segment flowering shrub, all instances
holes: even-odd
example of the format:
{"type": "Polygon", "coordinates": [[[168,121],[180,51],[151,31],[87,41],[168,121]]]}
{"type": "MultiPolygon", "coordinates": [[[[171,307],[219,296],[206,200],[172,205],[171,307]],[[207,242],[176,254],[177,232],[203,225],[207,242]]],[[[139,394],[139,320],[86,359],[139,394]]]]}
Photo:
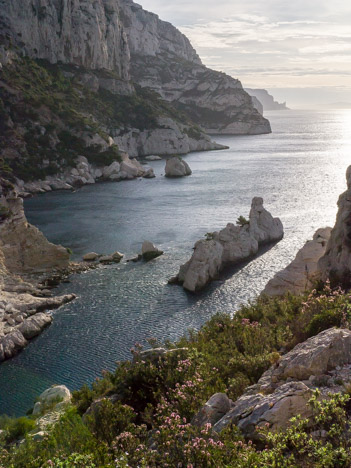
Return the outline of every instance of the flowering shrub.
{"type": "Polygon", "coordinates": [[[96,380],[90,388],[86,386],[74,394],[74,408],[68,411],[42,442],[34,442],[29,438],[18,447],[9,444],[4,424],[5,435],[0,437],[0,468],[38,468],[76,466],[115,468],[150,467],[205,468],[236,467],[240,468],[279,467],[351,467],[351,444],[347,430],[349,403],[348,396],[335,395],[322,402],[317,394],[310,401],[315,414],[309,422],[295,418],[289,428],[280,433],[271,433],[267,427],[264,431],[264,445],[255,446],[251,441],[244,441],[236,428],[229,428],[219,434],[214,434],[210,425],[200,428],[191,425],[191,419],[214,393],[224,392],[233,400],[237,399],[248,385],[255,383],[260,377],[281,355],[303,340],[331,326],[351,327],[351,296],[338,289],[333,289],[328,284],[303,296],[286,295],[282,298],[262,298],[242,308],[232,317],[227,314],[216,315],[197,332],[191,332],[175,344],[166,344],[170,352],[151,355],[142,354],[142,345],[137,344],[133,350],[133,360],[119,363],[115,372],[104,371],[102,377],[96,380]],[[82,417],[93,401],[95,406],[91,408],[90,415],[82,417]]]}

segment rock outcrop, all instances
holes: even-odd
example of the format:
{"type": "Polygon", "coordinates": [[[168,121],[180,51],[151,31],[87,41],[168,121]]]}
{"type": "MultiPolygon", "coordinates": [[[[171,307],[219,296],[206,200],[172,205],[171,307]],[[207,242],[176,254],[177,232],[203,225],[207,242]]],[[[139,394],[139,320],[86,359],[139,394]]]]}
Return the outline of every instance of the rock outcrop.
{"type": "Polygon", "coordinates": [[[157,120],[158,128],[146,130],[142,130],[135,128],[131,128],[127,130],[116,129],[111,132],[115,142],[119,148],[126,152],[132,157],[153,155],[154,153],[164,155],[185,154],[196,151],[208,151],[228,148],[211,140],[211,138],[201,131],[195,130],[183,123],[167,117],[159,117],[157,120]]]}
{"type": "Polygon", "coordinates": [[[219,432],[232,424],[236,425],[248,439],[254,440],[261,438],[258,429],[268,425],[272,431],[286,428],[291,418],[299,415],[305,419],[313,414],[308,402],[316,388],[320,389],[321,398],[328,398],[329,393],[345,392],[345,385],[351,382],[351,330],[332,328],[324,331],[319,334],[296,346],[293,350],[282,356],[280,360],[267,371],[263,375],[256,385],[249,387],[244,394],[233,404],[224,394],[217,394],[212,397],[193,419],[192,423],[201,426],[211,422],[214,432],[219,432]],[[228,408],[227,413],[221,417],[221,413],[228,408]]]}
{"type": "Polygon", "coordinates": [[[185,161],[181,158],[177,157],[173,157],[173,158],[167,160],[165,168],[165,176],[168,177],[181,177],[188,176],[192,174],[192,172],[187,162],[185,161]]]}
{"type": "Polygon", "coordinates": [[[201,289],[210,281],[217,278],[220,271],[228,264],[234,265],[256,254],[260,246],[271,242],[275,242],[281,240],[283,236],[283,226],[279,218],[273,218],[271,214],[263,207],[263,198],[256,197],[252,201],[251,209],[248,222],[244,219],[239,218],[241,225],[235,225],[230,223],[221,231],[207,234],[207,240],[201,240],[196,243],[194,247],[194,252],[190,260],[185,265],[181,266],[176,280],[186,289],[193,292],[201,289]]]}
{"type": "Polygon", "coordinates": [[[65,248],[50,243],[38,229],[28,223],[24,215],[22,199],[18,197],[16,192],[11,184],[2,178],[0,182],[1,193],[0,206],[1,210],[0,229],[0,362],[10,358],[16,354],[27,345],[29,340],[36,336],[52,322],[52,316],[46,311],[57,308],[74,299],[75,295],[68,295],[57,297],[50,297],[50,291],[43,289],[36,279],[26,277],[28,275],[48,273],[67,268],[69,263],[69,254],[65,248]]]}
{"type": "Polygon", "coordinates": [[[4,180],[0,180],[0,187],[1,191],[0,206],[2,213],[2,218],[0,226],[0,250],[4,258],[4,265],[11,273],[18,274],[46,271],[57,268],[67,268],[69,263],[69,254],[65,248],[61,246],[57,246],[49,242],[41,232],[35,227],[29,224],[25,217],[23,207],[23,200],[17,194],[13,187],[4,180]]]}
{"type": "Polygon", "coordinates": [[[71,402],[72,396],[70,390],[66,386],[62,385],[55,385],[45,390],[39,397],[38,400],[35,404],[33,410],[33,415],[37,415],[42,413],[46,411],[50,406],[50,412],[57,411],[61,410],[63,407],[71,402]]]}
{"type": "Polygon", "coordinates": [[[171,102],[190,116],[192,120],[203,128],[209,133],[220,134],[254,134],[267,133],[271,131],[269,122],[254,108],[251,98],[243,89],[239,81],[223,73],[209,69],[203,65],[199,57],[187,38],[169,23],[160,20],[157,15],[143,10],[141,6],[136,4],[131,0],[124,0],[121,5],[121,18],[127,35],[131,58],[131,75],[134,81],[157,92],[166,100],[171,102]]]}
{"type": "Polygon", "coordinates": [[[322,279],[330,279],[332,285],[341,285],[347,288],[351,287],[351,165],[347,170],[346,174],[347,184],[347,190],[339,197],[338,204],[338,211],[335,225],[331,233],[326,249],[325,255],[318,261],[318,267],[321,271],[322,279]]]}
{"type": "Polygon", "coordinates": [[[307,241],[305,245],[299,250],[294,260],[284,269],[278,272],[267,284],[262,293],[269,296],[277,296],[284,295],[287,291],[296,294],[300,294],[311,288],[314,282],[319,278],[320,274],[318,263],[321,258],[325,253],[332,229],[331,227],[318,229],[314,235],[312,240],[307,241]]]}
{"type": "Polygon", "coordinates": [[[30,194],[35,194],[49,192],[53,190],[71,190],[86,185],[95,184],[96,182],[107,181],[117,182],[125,180],[132,180],[138,177],[149,178],[155,178],[154,170],[149,166],[140,164],[136,159],[130,159],[128,153],[121,153],[122,162],[116,161],[107,166],[97,166],[89,163],[86,157],[81,156],[76,160],[76,167],[67,169],[59,175],[55,176],[48,176],[44,179],[33,182],[24,182],[23,180],[16,178],[16,187],[21,197],[25,198],[30,194]]]}
{"type": "Polygon", "coordinates": [[[149,261],[162,255],[163,255],[164,252],[156,247],[152,242],[148,241],[144,241],[142,245],[142,258],[147,261],[149,261]]]}

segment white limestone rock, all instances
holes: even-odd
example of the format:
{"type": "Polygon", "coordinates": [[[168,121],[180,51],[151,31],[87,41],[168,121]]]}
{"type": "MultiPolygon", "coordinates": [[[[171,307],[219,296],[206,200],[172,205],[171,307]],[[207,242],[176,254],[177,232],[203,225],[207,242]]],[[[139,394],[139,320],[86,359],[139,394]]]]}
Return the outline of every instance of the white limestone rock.
{"type": "Polygon", "coordinates": [[[52,63],[62,62],[90,69],[106,69],[116,71],[122,79],[129,80],[130,54],[123,27],[120,20],[119,0],[99,0],[95,2],[88,0],[64,0],[60,2],[49,0],[43,0],[39,3],[24,2],[20,0],[0,0],[0,19],[3,34],[11,37],[13,44],[21,47],[29,57],[46,59],[52,63]]]}
{"type": "Polygon", "coordinates": [[[347,190],[339,197],[338,204],[338,211],[335,225],[331,232],[330,238],[327,245],[325,255],[318,261],[318,268],[321,272],[322,280],[330,279],[332,285],[340,285],[344,288],[350,288],[351,284],[351,166],[349,166],[346,172],[347,190]]]}
{"type": "Polygon", "coordinates": [[[279,296],[283,295],[288,291],[294,294],[300,294],[309,289],[313,286],[313,282],[320,277],[320,271],[318,267],[318,263],[326,251],[327,246],[331,233],[331,227],[318,229],[314,235],[312,240],[307,241],[305,245],[299,250],[294,260],[284,269],[278,272],[267,284],[262,293],[269,296],[279,296]]]}
{"type": "Polygon", "coordinates": [[[41,413],[48,407],[55,405],[50,412],[56,411],[54,410],[59,404],[59,408],[62,408],[62,403],[67,404],[71,403],[72,396],[70,390],[66,386],[62,385],[56,385],[49,388],[42,393],[39,397],[38,401],[35,405],[33,411],[33,415],[37,415],[41,413]]]}
{"type": "Polygon", "coordinates": [[[159,156],[155,155],[149,155],[151,156],[146,156],[145,159],[149,161],[156,161],[161,160],[163,159],[159,156]]]}
{"type": "Polygon", "coordinates": [[[173,157],[173,158],[167,160],[165,168],[165,176],[168,177],[181,177],[188,176],[192,174],[192,172],[189,166],[186,161],[185,161],[181,158],[177,157],[173,157]]]}
{"type": "Polygon", "coordinates": [[[89,252],[83,256],[83,261],[88,262],[96,261],[99,257],[99,254],[98,254],[94,252],[89,252]]]}
{"type": "Polygon", "coordinates": [[[157,248],[152,242],[148,241],[144,241],[142,245],[142,256],[144,260],[148,261],[158,257],[162,255],[164,252],[157,248]]]}
{"type": "Polygon", "coordinates": [[[212,233],[206,240],[201,240],[196,243],[194,247],[194,252],[190,260],[180,268],[176,281],[182,284],[185,289],[194,292],[200,290],[209,282],[217,278],[221,270],[228,264],[234,265],[256,254],[260,246],[269,242],[273,242],[281,240],[284,234],[282,222],[277,218],[273,218],[269,212],[263,208],[263,198],[253,198],[248,222],[242,226],[229,223],[222,231],[212,233]]]}

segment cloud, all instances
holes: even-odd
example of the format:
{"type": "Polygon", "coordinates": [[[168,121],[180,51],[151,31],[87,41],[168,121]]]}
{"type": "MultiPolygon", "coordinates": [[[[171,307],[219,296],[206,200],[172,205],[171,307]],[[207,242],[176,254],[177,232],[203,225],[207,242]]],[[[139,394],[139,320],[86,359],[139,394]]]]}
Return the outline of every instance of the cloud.
{"type": "Polygon", "coordinates": [[[157,13],[163,18],[177,25],[182,32],[188,36],[205,64],[240,79],[245,86],[291,88],[291,86],[310,88],[314,86],[345,87],[350,83],[351,67],[351,8],[346,0],[293,0],[235,0],[191,0],[175,0],[169,3],[162,0],[140,0],[144,7],[157,13]]]}

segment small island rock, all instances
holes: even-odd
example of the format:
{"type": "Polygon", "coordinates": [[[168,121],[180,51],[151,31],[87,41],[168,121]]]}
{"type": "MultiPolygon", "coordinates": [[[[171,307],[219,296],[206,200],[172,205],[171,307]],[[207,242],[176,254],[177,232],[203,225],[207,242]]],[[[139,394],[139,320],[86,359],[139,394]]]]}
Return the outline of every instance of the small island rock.
{"type": "Polygon", "coordinates": [[[192,172],[189,166],[182,158],[178,157],[174,157],[172,158],[167,160],[165,170],[165,176],[168,177],[179,177],[188,176],[192,174],[192,172]]]}
{"type": "Polygon", "coordinates": [[[89,262],[92,261],[96,261],[98,258],[99,256],[100,255],[94,252],[92,252],[85,254],[83,257],[83,261],[89,262]]]}
{"type": "Polygon", "coordinates": [[[142,256],[144,260],[148,261],[158,257],[162,255],[164,252],[158,249],[152,242],[148,241],[144,241],[142,245],[142,256]]]}

